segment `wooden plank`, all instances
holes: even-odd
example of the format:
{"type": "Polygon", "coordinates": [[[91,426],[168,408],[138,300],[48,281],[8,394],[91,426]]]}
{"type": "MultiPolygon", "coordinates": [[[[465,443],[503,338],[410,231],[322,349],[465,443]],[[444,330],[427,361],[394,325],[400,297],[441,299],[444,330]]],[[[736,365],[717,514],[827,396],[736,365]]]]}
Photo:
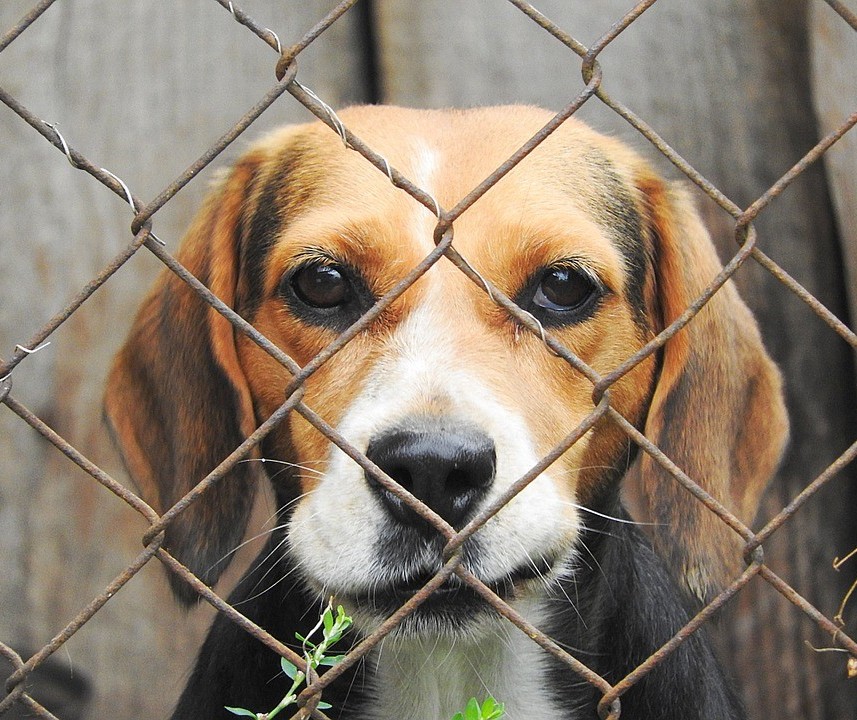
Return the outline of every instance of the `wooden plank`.
{"type": "MultiPolygon", "coordinates": [[[[857,32],[840,16],[824,3],[812,3],[810,13],[812,33],[812,82],[813,96],[820,134],[824,135],[835,132],[857,111],[857,84],[854,79],[857,66],[857,32]]],[[[833,202],[836,211],[841,251],[844,264],[852,329],[857,315],[857,210],[857,129],[850,129],[823,158],[833,202]]],[[[847,4],[852,13],[857,12],[857,5],[853,2],[847,4]]]]}

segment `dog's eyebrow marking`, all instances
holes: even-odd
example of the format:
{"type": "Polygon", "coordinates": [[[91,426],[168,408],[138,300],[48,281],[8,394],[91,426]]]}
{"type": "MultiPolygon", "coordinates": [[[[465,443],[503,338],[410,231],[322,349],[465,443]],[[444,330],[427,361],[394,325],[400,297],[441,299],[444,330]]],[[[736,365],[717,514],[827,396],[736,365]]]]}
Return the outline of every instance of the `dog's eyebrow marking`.
{"type": "Polygon", "coordinates": [[[252,204],[247,217],[242,217],[239,233],[240,241],[240,275],[245,279],[244,292],[238,304],[242,311],[252,314],[257,310],[263,299],[266,261],[280,234],[290,209],[306,204],[310,189],[291,179],[306,150],[299,142],[292,142],[277,156],[275,169],[267,173],[257,170],[251,181],[247,196],[252,204]]]}
{"type": "Polygon", "coordinates": [[[612,161],[596,150],[589,150],[584,159],[593,176],[595,197],[590,200],[596,220],[605,228],[616,243],[625,261],[628,272],[627,297],[639,322],[647,323],[644,295],[644,288],[647,265],[647,256],[643,220],[627,184],[619,175],[612,161]]]}

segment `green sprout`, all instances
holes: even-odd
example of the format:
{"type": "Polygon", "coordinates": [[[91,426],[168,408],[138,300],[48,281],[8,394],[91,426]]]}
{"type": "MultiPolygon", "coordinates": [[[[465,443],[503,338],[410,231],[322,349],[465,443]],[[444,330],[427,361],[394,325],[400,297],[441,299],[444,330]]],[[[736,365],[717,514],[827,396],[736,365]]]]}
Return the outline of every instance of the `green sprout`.
{"type": "MultiPolygon", "coordinates": [[[[346,615],[342,606],[338,606],[335,617],[329,604],[316,626],[304,637],[297,633],[296,638],[301,641],[307,666],[315,671],[319,666],[333,666],[343,659],[343,655],[327,656],[328,649],[340,640],[352,623],[352,619],[346,615]],[[323,639],[316,644],[308,638],[321,629],[323,639]]],[[[296,703],[301,687],[306,682],[306,673],[284,658],[281,658],[281,667],[284,674],[292,680],[292,685],[278,705],[267,713],[256,713],[243,708],[225,707],[228,711],[237,716],[248,717],[258,720],[270,720],[278,715],[285,708],[296,703]]],[[[331,705],[319,701],[317,708],[322,709],[329,709],[331,705]]]]}
{"type": "MultiPolygon", "coordinates": [[[[334,666],[343,659],[345,655],[327,655],[327,651],[340,640],[352,624],[352,618],[346,615],[342,605],[337,607],[336,617],[329,603],[316,626],[309,632],[307,638],[295,632],[296,638],[301,642],[307,666],[313,670],[321,666],[334,666]],[[308,638],[321,629],[323,638],[317,644],[308,638]]],[[[292,685],[277,706],[267,713],[258,713],[242,708],[228,706],[224,709],[237,716],[253,718],[257,720],[272,720],[284,709],[296,703],[301,687],[306,682],[306,673],[285,658],[281,658],[281,667],[284,674],[292,680],[292,685]]],[[[489,696],[480,705],[475,697],[470,699],[463,712],[457,712],[451,720],[498,720],[504,716],[504,705],[489,696]]],[[[321,710],[330,709],[331,705],[320,701],[317,706],[321,710]]]]}
{"type": "Polygon", "coordinates": [[[463,712],[458,712],[453,716],[452,720],[497,720],[503,717],[504,713],[504,707],[503,703],[498,703],[493,697],[488,696],[480,706],[476,698],[471,698],[463,712]]]}

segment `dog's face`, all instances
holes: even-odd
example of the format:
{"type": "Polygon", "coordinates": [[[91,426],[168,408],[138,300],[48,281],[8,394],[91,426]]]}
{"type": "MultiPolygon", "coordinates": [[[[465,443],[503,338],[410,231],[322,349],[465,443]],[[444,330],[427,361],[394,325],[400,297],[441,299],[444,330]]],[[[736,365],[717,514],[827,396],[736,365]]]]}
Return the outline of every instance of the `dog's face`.
{"type": "MultiPolygon", "coordinates": [[[[368,328],[309,379],[305,400],[360,451],[457,529],[524,475],[592,411],[592,383],[547,349],[539,336],[526,331],[446,259],[442,259],[368,328]]],[[[608,372],[652,335],[642,303],[645,255],[634,243],[641,232],[631,189],[601,150],[573,136],[551,142],[494,188],[456,223],[454,245],[475,269],[598,372],[608,372]],[[603,209],[624,201],[622,223],[617,226],[603,209]]],[[[254,285],[263,288],[253,323],[303,366],[351,325],[431,251],[437,218],[322,127],[288,131],[273,144],[290,155],[290,173],[281,179],[278,204],[289,208],[289,197],[302,198],[273,228],[275,242],[254,285]],[[296,154],[295,145],[311,148],[296,154]]],[[[442,536],[308,423],[296,415],[276,454],[302,466],[302,494],[289,525],[290,547],[310,583],[322,593],[388,614],[406,599],[401,587],[413,589],[425,582],[442,564],[442,536]]],[[[538,585],[572,553],[581,519],[577,510],[580,469],[620,461],[626,449],[615,439],[593,458],[588,435],[502,509],[465,547],[468,566],[484,581],[507,593],[538,585]]],[[[484,125],[465,115],[452,116],[439,128],[432,114],[412,112],[395,117],[395,124],[381,124],[364,111],[344,121],[399,170],[449,208],[497,166],[539,125],[522,130],[497,115],[485,114],[484,125]]],[[[252,341],[240,337],[237,353],[260,417],[267,417],[279,406],[291,375],[252,341]]],[[[616,408],[637,421],[650,392],[653,362],[649,359],[614,388],[616,408]]]]}
{"type": "MultiPolygon", "coordinates": [[[[303,401],[360,452],[457,530],[503,495],[592,412],[593,382],[551,351],[446,258],[442,258],[308,379],[303,401]]],[[[720,267],[690,203],[657,179],[635,153],[570,120],[454,222],[454,246],[472,267],[598,374],[606,374],[632,355],[687,307],[720,267]]],[[[212,196],[185,241],[179,258],[209,287],[298,363],[304,366],[353,324],[432,251],[436,217],[320,124],[286,128],[254,146],[212,196]]],[[[164,277],[144,306],[128,344],[117,359],[106,405],[132,474],[159,510],[170,507],[280,405],[292,376],[282,365],[199,301],[174,277],[164,277]]],[[[778,375],[762,350],[755,324],[728,284],[661,354],[644,359],[610,388],[610,404],[715,496],[747,518],[776,461],[785,431],[778,375]]],[[[393,612],[443,564],[444,535],[295,411],[265,440],[265,456],[293,468],[273,479],[297,498],[288,510],[288,548],[309,588],[344,602],[367,627],[393,612]]],[[[614,423],[603,419],[499,510],[462,548],[464,566],[512,602],[543,593],[545,583],[572,568],[587,504],[610,493],[629,463],[630,442],[614,423]]],[[[530,107],[434,113],[390,108],[357,108],[341,114],[345,125],[445,208],[454,206],[551,117],[530,107]]],[[[698,507],[647,457],[635,468],[634,487],[640,511],[658,522],[683,521],[664,533],[663,548],[694,591],[704,596],[727,564],[729,538],[721,523],[698,507]]],[[[166,544],[209,582],[223,570],[214,563],[241,539],[252,494],[250,473],[240,468],[171,525],[166,544]]],[[[415,614],[406,629],[459,627],[478,615],[476,598],[453,580],[415,614]]]]}

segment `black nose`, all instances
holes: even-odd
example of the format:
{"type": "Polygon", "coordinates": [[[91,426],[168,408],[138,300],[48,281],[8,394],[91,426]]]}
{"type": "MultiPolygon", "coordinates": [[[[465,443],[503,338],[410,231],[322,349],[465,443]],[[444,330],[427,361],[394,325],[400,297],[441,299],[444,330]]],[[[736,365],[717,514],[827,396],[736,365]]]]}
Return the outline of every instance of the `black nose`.
{"type": "MultiPolygon", "coordinates": [[[[465,424],[445,424],[426,423],[418,426],[388,431],[372,440],[366,452],[367,457],[392,478],[456,528],[462,527],[472,513],[479,499],[491,485],[495,476],[496,456],[493,440],[480,430],[465,424]]],[[[367,473],[367,482],[376,491],[393,518],[402,523],[425,529],[425,521],[400,499],[382,486],[367,473]]]]}

